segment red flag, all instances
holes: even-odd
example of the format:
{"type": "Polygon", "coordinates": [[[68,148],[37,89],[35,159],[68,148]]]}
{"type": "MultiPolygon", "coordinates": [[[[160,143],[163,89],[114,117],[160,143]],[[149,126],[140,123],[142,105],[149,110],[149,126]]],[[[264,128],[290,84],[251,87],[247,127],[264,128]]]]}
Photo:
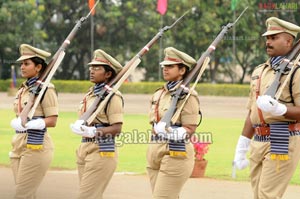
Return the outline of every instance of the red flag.
{"type": "Polygon", "coordinates": [[[164,15],[165,14],[167,10],[167,6],[168,2],[167,0],[157,0],[157,11],[162,15],[164,15]]]}
{"type": "MultiPolygon", "coordinates": [[[[89,9],[91,10],[94,6],[95,4],[95,0],[88,0],[89,9]]],[[[91,14],[94,15],[95,13],[95,9],[94,9],[91,14]]]]}

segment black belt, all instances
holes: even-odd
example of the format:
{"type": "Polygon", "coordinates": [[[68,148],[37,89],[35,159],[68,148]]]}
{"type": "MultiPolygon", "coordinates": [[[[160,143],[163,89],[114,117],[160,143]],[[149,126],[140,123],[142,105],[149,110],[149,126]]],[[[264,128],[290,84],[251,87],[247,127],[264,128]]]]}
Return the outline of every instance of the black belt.
{"type": "Polygon", "coordinates": [[[187,141],[185,140],[179,140],[173,141],[175,140],[170,140],[161,136],[157,135],[151,135],[151,141],[169,141],[171,143],[184,143],[187,141]]]}
{"type": "Polygon", "coordinates": [[[98,137],[98,138],[97,140],[94,136],[93,138],[84,137],[83,136],[81,141],[82,143],[91,142],[95,142],[106,143],[111,141],[115,139],[114,137],[109,137],[101,136],[103,137],[98,137]]]}
{"type": "Polygon", "coordinates": [[[27,130],[23,131],[16,131],[18,130],[14,131],[18,134],[21,133],[27,133],[27,130]]]}
{"type": "Polygon", "coordinates": [[[169,140],[161,136],[155,135],[151,135],[151,141],[167,141],[169,140]]]}
{"type": "Polygon", "coordinates": [[[82,141],[82,143],[91,142],[95,142],[95,140],[97,139],[93,138],[82,137],[81,143],[82,141]]]}
{"type": "Polygon", "coordinates": [[[97,128],[100,127],[104,127],[111,126],[109,124],[95,123],[88,126],[93,126],[97,128]]]}

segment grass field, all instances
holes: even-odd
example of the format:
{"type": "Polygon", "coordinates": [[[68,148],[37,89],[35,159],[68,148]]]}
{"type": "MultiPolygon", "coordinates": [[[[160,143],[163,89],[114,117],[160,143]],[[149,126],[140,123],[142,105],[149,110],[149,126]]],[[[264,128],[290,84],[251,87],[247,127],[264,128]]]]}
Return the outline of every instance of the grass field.
{"type": "MultiPolygon", "coordinates": [[[[204,157],[209,161],[206,172],[206,177],[231,180],[232,164],[236,143],[240,134],[243,124],[243,119],[231,119],[209,118],[204,118],[201,125],[198,127],[197,131],[211,136],[213,143],[210,145],[208,154],[204,157]]],[[[119,162],[117,172],[124,172],[145,173],[146,161],[145,157],[147,146],[145,139],[147,139],[149,128],[148,119],[147,115],[130,115],[126,114],[124,120],[123,133],[117,140],[119,155],[119,162]]],[[[52,169],[76,169],[75,149],[79,146],[81,138],[70,131],[69,124],[73,122],[77,119],[76,113],[70,112],[61,112],[59,118],[57,126],[55,129],[48,128],[53,140],[55,148],[54,158],[51,165],[52,169]]],[[[8,109],[0,110],[1,115],[0,128],[0,165],[9,165],[8,153],[11,149],[10,142],[13,135],[13,131],[9,125],[10,121],[14,116],[12,111],[8,109]]],[[[245,181],[249,179],[249,168],[241,171],[237,171],[237,180],[245,181]]],[[[293,177],[291,184],[299,184],[299,167],[293,177]]]]}

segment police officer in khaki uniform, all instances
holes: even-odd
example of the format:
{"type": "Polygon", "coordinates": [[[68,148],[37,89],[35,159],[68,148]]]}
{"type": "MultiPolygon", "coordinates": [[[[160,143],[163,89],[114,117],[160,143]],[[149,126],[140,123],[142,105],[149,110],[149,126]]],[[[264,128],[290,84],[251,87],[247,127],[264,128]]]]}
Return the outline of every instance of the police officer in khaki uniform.
{"type": "Polygon", "coordinates": [[[300,124],[296,122],[300,120],[300,75],[299,64],[291,72],[289,67],[285,71],[280,80],[281,84],[279,90],[283,89],[278,101],[269,96],[264,94],[273,81],[277,70],[280,63],[285,60],[291,51],[296,37],[300,31],[300,27],[288,22],[275,17],[271,17],[266,20],[267,31],[262,36],[266,37],[266,51],[270,58],[264,63],[256,67],[251,77],[251,83],[249,100],[247,106],[249,112],[245,122],[243,130],[237,144],[234,162],[236,167],[240,169],[246,168],[249,162],[246,158],[246,154],[250,144],[250,171],[251,183],[255,199],[278,199],[282,197],[296,168],[300,158],[300,124]],[[284,85],[285,78],[290,78],[284,88],[280,88],[284,85]],[[289,72],[293,75],[288,76],[289,72]]]}
{"type": "MultiPolygon", "coordinates": [[[[178,50],[172,47],[169,47],[164,50],[165,56],[164,61],[160,63],[163,69],[163,76],[167,83],[161,88],[156,91],[153,96],[151,101],[150,122],[153,126],[152,133],[152,143],[149,145],[147,153],[147,170],[152,188],[153,198],[158,199],[158,198],[173,199],[178,198],[181,190],[183,186],[192,173],[194,162],[194,150],[191,142],[185,142],[195,131],[200,119],[199,110],[200,112],[200,104],[196,92],[193,92],[187,100],[175,124],[166,130],[166,124],[160,121],[170,106],[171,96],[181,84],[183,78],[187,75],[189,71],[196,63],[194,59],[185,53],[178,50]]],[[[186,96],[184,94],[178,102],[177,107],[180,108],[186,96]]]]}
{"type": "MultiPolygon", "coordinates": [[[[118,156],[116,151],[114,138],[121,132],[123,120],[123,100],[120,92],[118,91],[110,98],[108,103],[104,106],[105,108],[98,113],[92,124],[88,126],[84,125],[82,120],[78,120],[73,124],[71,124],[71,130],[76,134],[82,136],[82,142],[77,151],[77,164],[80,183],[79,198],[82,199],[101,199],[104,191],[113,175],[117,165],[118,156]]],[[[109,81],[115,77],[117,73],[121,71],[122,67],[120,63],[101,49],[94,51],[94,58],[89,64],[90,76],[90,80],[94,85],[84,97],[84,98],[80,105],[80,114],[83,114],[92,104],[99,93],[109,81]]]]}
{"type": "Polygon", "coordinates": [[[20,51],[21,57],[16,61],[21,63],[21,73],[22,77],[27,79],[20,87],[16,95],[14,102],[14,110],[17,117],[11,121],[11,125],[15,130],[16,133],[13,138],[12,143],[12,150],[9,154],[16,185],[16,193],[15,198],[30,199],[35,198],[35,194],[50,165],[53,155],[53,144],[50,136],[47,132],[47,127],[55,127],[58,115],[58,104],[56,91],[53,84],[49,85],[40,103],[36,109],[32,119],[26,123],[24,128],[21,124],[21,120],[18,116],[28,101],[30,89],[33,84],[37,81],[40,74],[47,66],[45,61],[51,54],[47,52],[23,43],[20,47],[20,51]]]}

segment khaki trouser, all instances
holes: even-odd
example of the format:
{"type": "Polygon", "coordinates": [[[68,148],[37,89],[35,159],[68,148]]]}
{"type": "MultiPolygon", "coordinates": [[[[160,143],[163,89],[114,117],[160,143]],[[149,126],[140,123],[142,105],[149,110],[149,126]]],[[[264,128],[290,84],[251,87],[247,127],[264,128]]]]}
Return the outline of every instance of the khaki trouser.
{"type": "Polygon", "coordinates": [[[112,177],[117,165],[118,156],[116,151],[114,157],[101,157],[99,153],[99,147],[97,143],[91,142],[87,142],[81,144],[78,149],[76,153],[77,153],[77,162],[79,179],[80,183],[79,194],[79,199],[102,199],[104,190],[105,190],[109,182],[112,177]]]}
{"type": "Polygon", "coordinates": [[[270,157],[270,142],[262,142],[252,141],[250,149],[250,171],[251,183],[254,194],[254,199],[280,199],[283,195],[296,168],[300,157],[300,136],[290,136],[289,147],[289,160],[285,161],[271,160],[270,157]]]}
{"type": "Polygon", "coordinates": [[[53,145],[50,137],[48,133],[45,134],[44,142],[42,150],[37,150],[27,149],[26,147],[27,133],[23,133],[21,134],[16,134],[12,140],[12,144],[13,148],[10,154],[11,165],[14,176],[16,186],[16,190],[15,199],[32,199],[36,198],[35,194],[45,175],[50,165],[51,161],[53,157],[53,145]]]}
{"type": "Polygon", "coordinates": [[[151,143],[148,148],[147,155],[147,159],[148,163],[147,170],[150,180],[153,196],[153,198],[158,199],[172,199],[179,198],[180,191],[185,183],[191,175],[194,164],[194,151],[193,147],[191,143],[186,144],[186,148],[187,156],[185,157],[179,156],[175,157],[171,157],[169,154],[168,143],[163,143],[157,144],[151,143]]]}

